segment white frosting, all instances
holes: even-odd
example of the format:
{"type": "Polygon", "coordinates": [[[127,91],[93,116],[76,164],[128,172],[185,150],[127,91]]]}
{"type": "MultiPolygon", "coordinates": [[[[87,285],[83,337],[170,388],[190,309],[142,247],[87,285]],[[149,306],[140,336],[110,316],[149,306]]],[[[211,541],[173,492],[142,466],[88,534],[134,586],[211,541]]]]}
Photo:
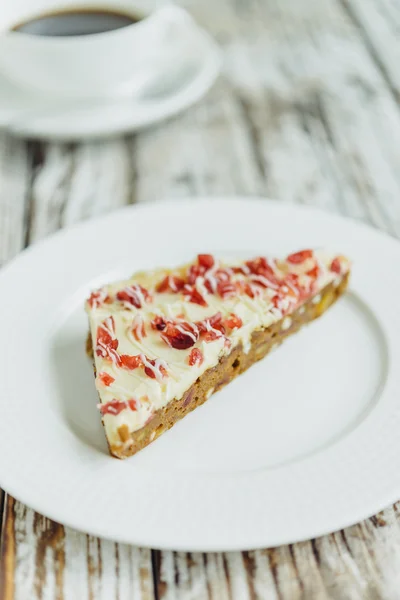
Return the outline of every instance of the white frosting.
{"type": "MultiPolygon", "coordinates": [[[[107,436],[111,444],[119,444],[118,427],[126,424],[130,432],[142,428],[156,410],[161,408],[174,399],[179,399],[206,370],[216,365],[220,358],[241,342],[246,353],[250,350],[252,333],[258,329],[267,327],[299,307],[299,302],[294,303],[289,284],[284,289],[289,296],[283,297],[278,309],[271,301],[276,294],[276,284],[259,275],[252,275],[240,260],[230,266],[242,265],[246,275],[241,273],[230,276],[234,282],[249,283],[255,295],[254,299],[244,293],[236,293],[223,299],[216,291],[218,283],[215,274],[218,268],[228,268],[227,264],[219,262],[195,281],[195,286],[207,302],[207,307],[188,301],[181,292],[156,293],[155,288],[169,274],[185,277],[189,265],[172,271],[163,269],[148,273],[138,273],[130,279],[110,284],[97,293],[100,300],[86,304],[93,343],[95,365],[97,373],[96,386],[100,396],[101,406],[114,400],[127,403],[125,408],[118,414],[105,414],[103,418],[107,436]],[[242,327],[226,330],[225,336],[206,322],[206,330],[215,332],[215,340],[208,342],[194,332],[189,333],[178,324],[181,320],[192,323],[202,321],[216,314],[222,313],[222,320],[229,318],[232,313],[242,320],[242,327]],[[162,337],[162,331],[154,330],[150,324],[156,315],[176,322],[178,329],[189,335],[195,343],[191,348],[183,350],[172,348],[162,337]],[[96,353],[96,343],[99,327],[103,327],[118,343],[117,349],[111,351],[111,357],[105,356],[100,343],[101,356],[96,353]],[[139,356],[144,366],[131,370],[117,365],[120,355],[139,356]],[[198,348],[203,353],[203,362],[197,361],[193,366],[189,366],[189,356],[192,348],[198,348]],[[141,308],[137,308],[127,300],[116,300],[116,293],[124,289],[133,302],[141,304],[141,308]],[[105,386],[98,374],[105,373],[115,380],[109,385],[105,386]],[[134,398],[136,410],[130,409],[127,402],[134,398]],[[152,379],[144,372],[145,366],[156,376],[152,379]],[[147,299],[139,286],[143,287],[152,295],[147,299]],[[213,293],[207,292],[207,282],[213,293]]],[[[340,278],[349,268],[349,263],[344,257],[340,257],[341,275],[328,269],[335,255],[316,250],[313,256],[300,264],[268,261],[279,280],[289,273],[298,275],[300,285],[310,285],[311,279],[306,273],[318,264],[319,274],[308,297],[315,296],[328,284],[340,278]]],[[[290,327],[291,319],[286,316],[281,329],[290,327]]],[[[170,288],[175,289],[174,281],[170,279],[170,288]]]]}

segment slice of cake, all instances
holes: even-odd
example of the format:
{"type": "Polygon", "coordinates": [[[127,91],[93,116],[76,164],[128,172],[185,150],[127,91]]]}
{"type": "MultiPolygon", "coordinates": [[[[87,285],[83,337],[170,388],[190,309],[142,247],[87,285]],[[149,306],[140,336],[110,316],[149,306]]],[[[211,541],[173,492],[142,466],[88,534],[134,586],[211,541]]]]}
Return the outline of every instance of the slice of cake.
{"type": "Polygon", "coordinates": [[[193,263],[172,270],[164,269],[136,274],[130,279],[113,283],[93,292],[85,304],[91,326],[87,350],[93,357],[102,418],[111,455],[121,458],[128,457],[143,448],[192,410],[203,403],[215,392],[260,359],[303,325],[321,315],[347,288],[350,265],[346,258],[318,250],[303,250],[280,260],[261,257],[246,261],[226,262],[208,254],[200,254],[193,263]]]}

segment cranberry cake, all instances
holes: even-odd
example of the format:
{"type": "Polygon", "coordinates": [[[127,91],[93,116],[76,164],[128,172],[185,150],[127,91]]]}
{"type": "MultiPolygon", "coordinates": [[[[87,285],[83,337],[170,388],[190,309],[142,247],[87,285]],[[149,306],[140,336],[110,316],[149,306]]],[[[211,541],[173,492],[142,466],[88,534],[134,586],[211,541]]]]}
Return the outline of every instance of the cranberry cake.
{"type": "Polygon", "coordinates": [[[215,392],[264,356],[302,326],[322,314],[346,289],[350,266],[347,258],[318,250],[301,250],[282,259],[259,257],[245,261],[224,261],[208,254],[199,254],[194,262],[179,268],[137,273],[132,278],[107,285],[93,292],[85,304],[90,326],[87,349],[94,362],[96,388],[100,398],[99,408],[111,454],[119,458],[129,457],[147,445],[189,412],[206,401],[215,392]]]}

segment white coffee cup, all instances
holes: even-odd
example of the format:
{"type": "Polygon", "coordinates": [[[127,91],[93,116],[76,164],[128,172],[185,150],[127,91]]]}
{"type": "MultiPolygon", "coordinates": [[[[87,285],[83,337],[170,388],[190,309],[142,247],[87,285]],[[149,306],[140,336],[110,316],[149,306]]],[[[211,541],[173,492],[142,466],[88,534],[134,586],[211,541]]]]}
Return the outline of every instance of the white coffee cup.
{"type": "Polygon", "coordinates": [[[74,10],[95,9],[105,9],[142,18],[139,22],[115,30],[88,35],[79,35],[66,37],[40,36],[20,31],[11,31],[12,27],[44,14],[68,10],[68,2],[61,5],[61,0],[1,0],[0,21],[0,71],[15,82],[42,92],[61,95],[86,97],[123,94],[134,90],[150,74],[155,77],[196,53],[196,46],[201,30],[184,10],[173,5],[147,0],[70,0],[70,8],[74,10]]]}

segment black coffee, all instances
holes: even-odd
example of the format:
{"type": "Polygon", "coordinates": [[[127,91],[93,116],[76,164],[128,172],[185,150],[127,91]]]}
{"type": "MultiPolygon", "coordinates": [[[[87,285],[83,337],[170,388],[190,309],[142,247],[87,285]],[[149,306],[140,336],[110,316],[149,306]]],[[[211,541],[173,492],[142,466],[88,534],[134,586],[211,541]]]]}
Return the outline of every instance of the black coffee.
{"type": "Polygon", "coordinates": [[[40,15],[30,20],[14,26],[11,30],[41,36],[75,36],[96,34],[119,29],[133,24],[139,21],[140,17],[117,12],[113,12],[98,8],[68,10],[40,15]]]}

